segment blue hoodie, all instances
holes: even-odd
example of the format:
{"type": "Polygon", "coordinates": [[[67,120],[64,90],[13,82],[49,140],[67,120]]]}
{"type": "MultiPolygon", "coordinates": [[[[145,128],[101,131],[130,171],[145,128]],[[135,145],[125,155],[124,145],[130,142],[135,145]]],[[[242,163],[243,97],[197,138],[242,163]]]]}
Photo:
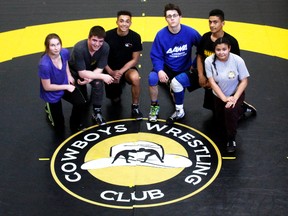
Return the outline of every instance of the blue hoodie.
{"type": "Polygon", "coordinates": [[[153,42],[150,54],[151,59],[153,66],[153,70],[158,73],[159,71],[164,69],[164,65],[166,65],[176,72],[183,72],[189,70],[192,64],[192,48],[193,46],[197,47],[200,42],[201,36],[196,30],[188,26],[181,24],[181,30],[176,34],[171,33],[167,27],[165,27],[158,32],[153,42]]]}

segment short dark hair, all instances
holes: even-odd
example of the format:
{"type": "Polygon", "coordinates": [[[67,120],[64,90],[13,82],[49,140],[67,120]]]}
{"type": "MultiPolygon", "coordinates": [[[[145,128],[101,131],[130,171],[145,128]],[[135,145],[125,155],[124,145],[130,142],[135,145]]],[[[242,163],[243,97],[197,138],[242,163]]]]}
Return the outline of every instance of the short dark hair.
{"type": "Polygon", "coordinates": [[[105,38],[106,34],[105,29],[101,26],[93,26],[90,30],[88,38],[90,38],[94,36],[96,36],[100,38],[105,38]]]}
{"type": "Polygon", "coordinates": [[[215,16],[219,17],[221,21],[224,21],[225,19],[224,12],[222,10],[218,9],[214,9],[210,11],[209,14],[209,18],[211,16],[215,16]]]}
{"type": "Polygon", "coordinates": [[[214,49],[215,51],[215,47],[220,44],[224,44],[222,43],[229,45],[227,46],[231,47],[231,43],[229,39],[225,37],[221,37],[217,39],[214,43],[214,49]]]}
{"type": "Polygon", "coordinates": [[[182,13],[179,7],[180,6],[175,5],[171,3],[170,3],[166,5],[165,4],[164,13],[164,17],[166,17],[166,12],[169,10],[176,10],[179,16],[182,16],[182,13]]]}
{"type": "Polygon", "coordinates": [[[117,18],[119,18],[119,16],[124,15],[126,15],[132,17],[132,13],[130,11],[122,10],[120,11],[118,11],[117,14],[117,18]]]}

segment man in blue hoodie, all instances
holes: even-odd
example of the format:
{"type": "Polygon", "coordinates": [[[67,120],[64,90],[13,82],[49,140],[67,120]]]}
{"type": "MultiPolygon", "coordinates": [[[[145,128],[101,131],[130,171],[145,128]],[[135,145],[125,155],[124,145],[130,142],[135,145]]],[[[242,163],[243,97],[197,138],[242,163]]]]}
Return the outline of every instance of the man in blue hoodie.
{"type": "MultiPolygon", "coordinates": [[[[171,4],[166,4],[164,11],[164,16],[168,24],[169,25],[165,27],[158,32],[154,40],[150,54],[151,60],[153,65],[153,69],[150,73],[148,78],[151,103],[151,106],[149,114],[149,122],[157,122],[157,120],[160,109],[158,101],[158,84],[169,84],[172,79],[176,83],[171,83],[171,86],[174,86],[173,93],[175,105],[175,111],[167,120],[167,124],[171,124],[183,118],[185,114],[183,105],[185,88],[188,88],[194,85],[195,79],[191,77],[192,55],[192,48],[193,46],[197,47],[200,42],[201,36],[195,29],[180,23],[182,16],[181,10],[177,5],[171,4]]],[[[197,79],[195,85],[199,86],[197,79]]]]}

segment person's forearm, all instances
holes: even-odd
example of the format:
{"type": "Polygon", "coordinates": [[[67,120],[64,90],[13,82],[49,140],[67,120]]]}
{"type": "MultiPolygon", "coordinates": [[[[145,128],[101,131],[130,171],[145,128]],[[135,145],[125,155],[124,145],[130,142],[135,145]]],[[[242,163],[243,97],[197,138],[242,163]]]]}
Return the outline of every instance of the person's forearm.
{"type": "Polygon", "coordinates": [[[43,84],[43,81],[42,83],[43,87],[45,91],[55,91],[68,90],[69,86],[68,84],[64,84],[60,85],[56,84],[43,84]]]}
{"type": "Polygon", "coordinates": [[[220,88],[217,84],[212,77],[210,79],[209,77],[209,82],[213,91],[215,92],[219,99],[220,98],[223,102],[227,102],[227,98],[224,94],[220,88]]]}
{"type": "Polygon", "coordinates": [[[106,70],[108,74],[113,75],[113,71],[108,64],[106,67],[105,65],[105,70],[106,70]]]}
{"type": "Polygon", "coordinates": [[[101,77],[103,69],[96,68],[96,69],[92,71],[86,70],[80,71],[78,72],[80,77],[82,78],[95,79],[101,79],[101,77]]]}
{"type": "Polygon", "coordinates": [[[238,101],[238,98],[242,95],[248,84],[248,80],[246,77],[245,79],[241,80],[236,91],[234,95],[234,99],[235,97],[238,101]]]}
{"type": "Polygon", "coordinates": [[[133,67],[137,64],[137,61],[136,60],[132,60],[128,62],[119,70],[121,74],[125,73],[126,71],[133,67]]]}
{"type": "Polygon", "coordinates": [[[132,59],[125,64],[119,71],[123,74],[124,73],[128,70],[133,67],[135,67],[139,60],[140,56],[140,52],[133,52],[133,54],[132,59]]]}
{"type": "Polygon", "coordinates": [[[204,76],[204,67],[203,63],[202,58],[201,56],[197,55],[197,66],[198,76],[201,77],[199,76],[204,76]]]}

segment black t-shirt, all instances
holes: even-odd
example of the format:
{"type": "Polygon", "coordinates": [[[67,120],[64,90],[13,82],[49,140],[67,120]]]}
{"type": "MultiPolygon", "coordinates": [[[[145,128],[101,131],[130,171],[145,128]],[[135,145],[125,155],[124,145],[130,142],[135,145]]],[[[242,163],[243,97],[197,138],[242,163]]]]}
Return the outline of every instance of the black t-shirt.
{"type": "MultiPolygon", "coordinates": [[[[198,46],[197,54],[202,55],[200,56],[204,57],[204,60],[209,56],[213,54],[214,54],[214,43],[211,39],[212,32],[207,32],[202,36],[199,47],[198,46]]],[[[240,56],[240,51],[238,42],[234,37],[229,34],[225,32],[223,37],[227,38],[230,41],[231,45],[231,52],[240,56]]]]}
{"type": "Polygon", "coordinates": [[[110,48],[108,59],[108,64],[112,70],[117,70],[121,68],[128,62],[132,59],[132,55],[134,51],[135,52],[142,51],[142,47],[141,38],[139,34],[130,29],[127,35],[125,36],[119,36],[117,33],[117,28],[107,31],[106,34],[105,41],[109,44],[110,48]]]}

